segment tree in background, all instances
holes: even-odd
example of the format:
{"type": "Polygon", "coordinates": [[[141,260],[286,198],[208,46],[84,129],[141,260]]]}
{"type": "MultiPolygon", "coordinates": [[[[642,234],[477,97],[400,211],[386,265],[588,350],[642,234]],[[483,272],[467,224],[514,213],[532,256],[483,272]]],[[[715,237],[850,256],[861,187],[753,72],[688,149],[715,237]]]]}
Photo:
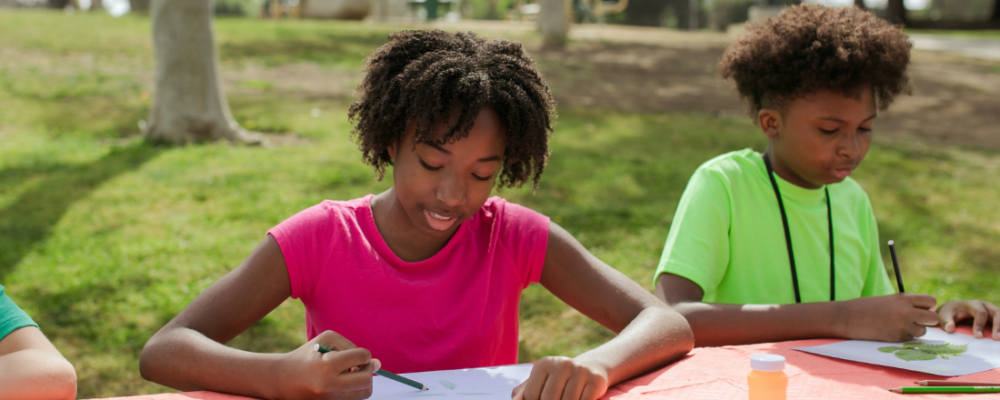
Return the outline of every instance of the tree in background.
{"type": "Polygon", "coordinates": [[[206,142],[223,139],[238,143],[265,144],[266,140],[261,135],[245,131],[232,117],[221,84],[212,23],[212,6],[210,0],[152,0],[150,4],[156,67],[154,100],[148,124],[143,134],[150,141],[171,143],[206,142]]]}
{"type": "Polygon", "coordinates": [[[543,50],[556,50],[564,48],[567,41],[569,26],[569,18],[566,0],[540,0],[539,4],[540,8],[538,16],[539,29],[543,37],[543,50]]]}

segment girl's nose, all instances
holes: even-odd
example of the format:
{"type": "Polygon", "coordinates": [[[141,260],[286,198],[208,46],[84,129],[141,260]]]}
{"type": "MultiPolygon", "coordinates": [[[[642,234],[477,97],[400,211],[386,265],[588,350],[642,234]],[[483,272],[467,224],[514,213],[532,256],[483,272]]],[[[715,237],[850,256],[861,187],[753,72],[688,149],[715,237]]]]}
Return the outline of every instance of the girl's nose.
{"type": "Polygon", "coordinates": [[[457,174],[446,174],[436,192],[436,198],[449,207],[456,207],[464,204],[466,200],[464,183],[457,174]]]}

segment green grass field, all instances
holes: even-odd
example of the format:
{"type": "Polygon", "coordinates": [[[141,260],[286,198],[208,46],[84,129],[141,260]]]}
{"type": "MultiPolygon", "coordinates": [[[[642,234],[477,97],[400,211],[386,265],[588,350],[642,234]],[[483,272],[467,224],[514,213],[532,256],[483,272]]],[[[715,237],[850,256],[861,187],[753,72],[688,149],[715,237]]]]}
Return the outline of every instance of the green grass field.
{"type": "MultiPolygon", "coordinates": [[[[239,264],[274,224],[323,199],[349,199],[388,188],[360,160],[345,113],[350,98],[313,97],[277,90],[266,79],[243,82],[241,93],[228,96],[236,118],[248,126],[297,138],[272,148],[250,148],[220,144],[166,148],[148,146],[138,136],[137,122],[147,116],[153,64],[149,20],[138,15],[114,19],[101,15],[0,11],[0,281],[78,370],[80,398],[162,392],[169,389],[141,380],[137,357],[146,340],[211,283],[239,264]]],[[[542,212],[577,236],[593,253],[648,288],[678,199],[690,174],[702,162],[723,152],[749,147],[761,150],[766,142],[747,120],[699,114],[637,114],[602,110],[562,109],[552,142],[553,155],[536,195],[528,189],[506,190],[501,195],[542,212]]],[[[856,178],[871,195],[883,238],[898,241],[908,289],[947,299],[977,297],[997,300],[1000,251],[1000,152],[952,148],[878,138],[856,178]]],[[[249,64],[275,68],[292,63],[313,63],[332,74],[360,71],[362,57],[383,42],[391,28],[352,23],[223,19],[216,22],[224,72],[249,64]]],[[[575,355],[608,339],[612,334],[564,305],[538,286],[525,291],[522,309],[522,362],[553,354],[575,355]]],[[[305,341],[303,309],[291,300],[229,344],[254,351],[285,352],[305,341]]]]}

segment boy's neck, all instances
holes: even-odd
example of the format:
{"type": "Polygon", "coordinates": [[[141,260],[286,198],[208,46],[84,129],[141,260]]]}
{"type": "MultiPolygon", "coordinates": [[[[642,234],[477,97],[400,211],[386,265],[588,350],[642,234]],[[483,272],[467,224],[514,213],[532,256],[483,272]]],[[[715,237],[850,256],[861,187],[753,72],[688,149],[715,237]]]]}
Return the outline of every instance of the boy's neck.
{"type": "Polygon", "coordinates": [[[800,187],[808,189],[818,189],[823,186],[811,183],[804,179],[791,168],[778,156],[771,145],[769,145],[763,156],[768,158],[775,174],[786,181],[800,187]]]}

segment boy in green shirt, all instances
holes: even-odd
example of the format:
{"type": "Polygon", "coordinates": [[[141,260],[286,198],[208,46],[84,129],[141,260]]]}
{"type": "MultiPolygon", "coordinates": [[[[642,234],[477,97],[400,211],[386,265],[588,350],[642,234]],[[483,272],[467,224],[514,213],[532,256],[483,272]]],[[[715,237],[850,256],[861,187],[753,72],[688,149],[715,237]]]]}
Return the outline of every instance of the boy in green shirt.
{"type": "Polygon", "coordinates": [[[76,395],[76,375],[73,367],[46,338],[38,328],[37,324],[4,293],[5,289],[0,284],[0,399],[41,400],[74,399],[76,395]]]}
{"type": "MultiPolygon", "coordinates": [[[[939,325],[951,332],[959,320],[973,318],[973,331],[978,338],[989,320],[1000,321],[1000,309],[991,303],[974,300],[947,302],[935,311],[936,299],[924,294],[897,294],[883,267],[877,225],[866,192],[847,175],[860,164],[869,147],[877,109],[885,109],[897,94],[908,88],[906,72],[911,45],[901,30],[865,11],[854,8],[830,8],[809,4],[790,8],[760,24],[749,25],[746,31],[727,51],[719,66],[726,78],[733,78],[770,145],[763,155],[749,149],[725,154],[703,164],[693,175],[681,199],[654,280],[657,296],[685,315],[693,329],[698,347],[828,337],[902,342],[924,334],[927,326],[939,325]]],[[[1000,339],[998,322],[993,324],[993,339],[1000,339]]]]}

